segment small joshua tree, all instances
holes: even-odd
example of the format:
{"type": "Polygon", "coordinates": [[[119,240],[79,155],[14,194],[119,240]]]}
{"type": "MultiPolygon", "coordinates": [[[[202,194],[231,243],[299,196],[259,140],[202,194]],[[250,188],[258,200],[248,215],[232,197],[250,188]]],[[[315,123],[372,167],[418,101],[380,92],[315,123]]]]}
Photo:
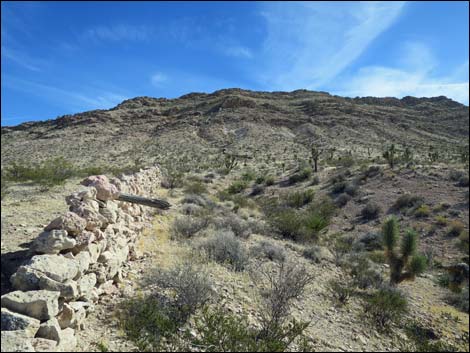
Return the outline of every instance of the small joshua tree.
{"type": "Polygon", "coordinates": [[[311,151],[311,156],[313,164],[314,169],[314,173],[318,171],[318,160],[322,152],[322,151],[319,147],[314,144],[312,144],[311,151]]]}
{"type": "Polygon", "coordinates": [[[398,223],[395,217],[391,217],[384,223],[382,231],[386,257],[390,266],[390,285],[395,286],[405,280],[414,280],[415,276],[425,271],[426,263],[425,257],[417,253],[417,233],[413,230],[408,230],[402,238],[399,250],[397,250],[397,245],[399,237],[399,230],[398,223]]]}
{"type": "Polygon", "coordinates": [[[225,157],[224,159],[224,163],[225,169],[229,172],[235,168],[238,164],[238,161],[235,155],[226,153],[224,152],[225,157]]]}
{"type": "Polygon", "coordinates": [[[393,143],[392,145],[387,148],[387,149],[383,154],[383,156],[387,161],[390,167],[391,168],[393,169],[395,164],[396,156],[396,151],[395,146],[393,143]]]}
{"type": "Polygon", "coordinates": [[[402,157],[404,162],[407,163],[411,162],[413,158],[413,155],[411,149],[408,147],[406,147],[403,153],[402,157]]]}
{"type": "Polygon", "coordinates": [[[431,163],[435,163],[439,158],[439,151],[432,146],[430,146],[429,149],[428,156],[431,163]]]}

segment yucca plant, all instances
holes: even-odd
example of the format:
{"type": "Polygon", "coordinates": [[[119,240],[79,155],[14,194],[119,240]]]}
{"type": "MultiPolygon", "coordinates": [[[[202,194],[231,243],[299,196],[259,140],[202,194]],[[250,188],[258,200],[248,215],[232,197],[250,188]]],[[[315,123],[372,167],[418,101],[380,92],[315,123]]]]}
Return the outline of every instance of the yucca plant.
{"type": "Polygon", "coordinates": [[[426,260],[424,256],[417,253],[417,234],[414,230],[408,229],[402,238],[399,246],[398,247],[399,237],[399,228],[397,220],[395,217],[391,217],[385,221],[382,231],[386,258],[390,266],[390,284],[395,286],[405,280],[414,280],[415,276],[423,272],[426,267],[426,260]]]}

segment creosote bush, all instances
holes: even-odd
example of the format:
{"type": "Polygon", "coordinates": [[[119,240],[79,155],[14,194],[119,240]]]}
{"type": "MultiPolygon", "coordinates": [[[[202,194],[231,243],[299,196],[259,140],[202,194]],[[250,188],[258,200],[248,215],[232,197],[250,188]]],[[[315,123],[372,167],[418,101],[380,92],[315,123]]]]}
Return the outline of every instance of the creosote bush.
{"type": "Polygon", "coordinates": [[[408,211],[409,209],[413,210],[421,206],[424,202],[423,198],[415,195],[408,194],[404,194],[399,197],[392,207],[393,210],[402,212],[404,211],[408,211]]]}
{"type": "Polygon", "coordinates": [[[290,176],[287,181],[289,185],[292,185],[306,180],[310,178],[312,173],[311,169],[309,168],[305,168],[290,176]]]}
{"type": "Polygon", "coordinates": [[[243,191],[247,188],[248,184],[248,182],[244,180],[237,180],[239,181],[235,181],[228,187],[227,192],[230,194],[235,194],[239,193],[243,191]]]}
{"type": "Polygon", "coordinates": [[[345,206],[351,199],[351,196],[346,193],[341,193],[334,201],[337,207],[341,208],[345,206]]]}
{"type": "Polygon", "coordinates": [[[286,206],[296,208],[300,208],[313,201],[314,197],[314,191],[310,189],[306,189],[308,190],[299,191],[295,191],[287,194],[285,198],[284,202],[286,206]]]}
{"type": "Polygon", "coordinates": [[[328,283],[328,288],[332,295],[335,300],[341,305],[346,305],[349,300],[349,299],[353,292],[353,288],[351,283],[347,280],[346,281],[342,280],[330,280],[328,283]]]}
{"type": "Polygon", "coordinates": [[[455,220],[451,222],[448,229],[447,234],[450,237],[455,237],[459,236],[464,229],[465,227],[465,225],[461,222],[457,220],[455,220]]]}
{"type": "Polygon", "coordinates": [[[365,311],[370,317],[379,329],[384,329],[392,323],[395,323],[401,320],[408,310],[408,305],[407,300],[400,291],[394,288],[383,287],[371,295],[366,301],[365,311]]]}

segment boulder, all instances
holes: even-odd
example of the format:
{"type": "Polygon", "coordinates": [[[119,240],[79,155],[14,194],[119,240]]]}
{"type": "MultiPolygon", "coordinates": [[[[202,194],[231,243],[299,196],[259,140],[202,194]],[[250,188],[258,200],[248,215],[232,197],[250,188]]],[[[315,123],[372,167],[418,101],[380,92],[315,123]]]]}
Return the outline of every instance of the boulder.
{"type": "Polygon", "coordinates": [[[55,230],[42,232],[34,241],[31,247],[31,250],[36,253],[49,254],[58,254],[60,251],[73,248],[76,244],[76,240],[68,236],[67,230],[55,230]]]}
{"type": "Polygon", "coordinates": [[[56,352],[57,350],[57,341],[43,338],[35,338],[33,339],[32,340],[32,345],[35,351],[38,352],[56,352]]]}
{"type": "Polygon", "coordinates": [[[36,336],[37,337],[53,340],[59,342],[60,338],[61,329],[58,320],[54,317],[45,322],[41,324],[37,333],[36,336]]]}
{"type": "Polygon", "coordinates": [[[72,212],[68,212],[63,215],[55,219],[47,226],[45,228],[46,231],[55,230],[65,230],[68,234],[72,236],[77,235],[85,229],[87,223],[85,219],[72,212]]]}
{"type": "Polygon", "coordinates": [[[77,282],[70,280],[68,280],[62,283],[53,280],[45,276],[40,278],[39,283],[39,288],[41,289],[53,291],[60,291],[60,296],[68,300],[78,298],[79,292],[77,282]]]}
{"type": "Polygon", "coordinates": [[[86,251],[82,251],[75,255],[75,256],[74,260],[78,263],[79,269],[79,274],[80,276],[84,274],[88,269],[90,265],[91,261],[91,257],[90,253],[86,251]]]}
{"type": "Polygon", "coordinates": [[[34,337],[40,325],[40,321],[34,318],[17,313],[11,311],[6,308],[1,308],[1,331],[11,331],[22,330],[27,333],[30,338],[34,337]]]}
{"type": "Polygon", "coordinates": [[[74,321],[75,321],[75,312],[73,308],[68,304],[64,302],[62,310],[57,317],[58,322],[61,329],[64,329],[72,326],[74,321]]]}
{"type": "Polygon", "coordinates": [[[6,294],[1,297],[1,306],[15,312],[23,314],[37,319],[42,321],[47,320],[55,316],[59,313],[59,307],[58,300],[61,292],[56,291],[36,290],[27,292],[17,291],[11,292],[6,294]]]}
{"type": "Polygon", "coordinates": [[[10,331],[5,331],[1,330],[1,352],[33,352],[35,351],[32,344],[32,339],[27,332],[22,330],[10,331]]]}
{"type": "Polygon", "coordinates": [[[56,281],[60,282],[64,282],[67,280],[75,278],[79,270],[79,266],[77,262],[73,259],[67,258],[63,256],[59,255],[35,255],[31,259],[25,266],[38,272],[42,273],[46,276],[56,281]]]}
{"type": "Polygon", "coordinates": [[[88,297],[95,286],[97,282],[97,277],[95,273],[90,273],[85,275],[78,280],[79,295],[82,297],[88,297]]]}
{"type": "Polygon", "coordinates": [[[66,328],[60,332],[59,341],[57,348],[58,353],[59,352],[74,352],[77,345],[77,339],[75,335],[74,330],[71,328],[66,328]]]}
{"type": "Polygon", "coordinates": [[[26,266],[20,266],[17,271],[10,277],[10,281],[14,289],[20,290],[24,291],[35,290],[39,289],[39,279],[44,275],[43,273],[26,266]]]}
{"type": "Polygon", "coordinates": [[[108,178],[104,175],[99,175],[95,176],[90,176],[83,180],[80,184],[87,186],[92,186],[97,190],[96,198],[100,200],[105,201],[115,199],[117,199],[119,195],[119,191],[116,186],[110,183],[108,178]]]}

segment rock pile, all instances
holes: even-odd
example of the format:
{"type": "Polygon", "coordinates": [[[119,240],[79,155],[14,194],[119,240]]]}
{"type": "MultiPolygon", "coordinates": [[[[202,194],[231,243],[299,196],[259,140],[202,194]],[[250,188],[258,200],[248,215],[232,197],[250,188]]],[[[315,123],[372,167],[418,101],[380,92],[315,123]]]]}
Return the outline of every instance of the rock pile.
{"type": "Polygon", "coordinates": [[[131,175],[109,180],[105,175],[87,177],[82,183],[83,189],[65,198],[70,210],[49,223],[31,245],[32,258],[12,275],[10,280],[15,291],[6,294],[1,297],[1,351],[72,351],[77,343],[74,332],[83,328],[87,314],[91,311],[101,295],[108,294],[125,275],[121,268],[126,261],[136,257],[135,242],[139,233],[146,225],[150,216],[148,211],[145,207],[116,200],[120,192],[144,196],[152,196],[160,183],[160,171],[157,166],[131,175]]]}

